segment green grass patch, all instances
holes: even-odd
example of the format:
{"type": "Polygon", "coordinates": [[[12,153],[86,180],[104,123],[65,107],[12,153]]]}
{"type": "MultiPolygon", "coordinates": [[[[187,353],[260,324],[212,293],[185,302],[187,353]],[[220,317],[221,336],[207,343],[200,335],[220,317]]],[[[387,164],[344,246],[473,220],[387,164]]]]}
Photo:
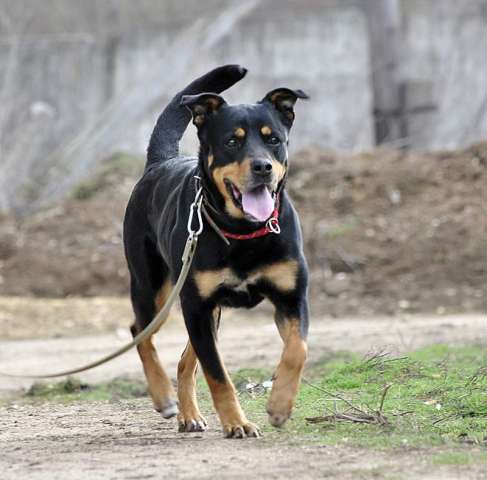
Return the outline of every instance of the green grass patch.
{"type": "Polygon", "coordinates": [[[124,377],[118,377],[109,382],[95,385],[86,384],[73,377],[70,377],[61,382],[51,383],[34,383],[24,396],[24,400],[31,401],[45,401],[63,403],[67,403],[75,401],[89,401],[114,400],[136,398],[146,396],[147,390],[145,383],[141,381],[129,379],[124,377]]]}
{"type": "MultiPolygon", "coordinates": [[[[292,435],[300,437],[304,436],[324,444],[337,444],[342,443],[374,448],[431,446],[467,444],[486,445],[487,436],[487,347],[450,348],[441,344],[419,350],[401,358],[392,358],[386,355],[363,358],[356,355],[342,355],[337,359],[330,359],[313,367],[307,372],[297,399],[295,411],[285,430],[292,435]],[[360,423],[341,419],[340,414],[353,418],[361,417],[360,412],[371,415],[372,421],[360,423]],[[306,420],[314,417],[326,417],[316,424],[306,420]],[[385,423],[373,421],[379,411],[385,423]],[[385,395],[381,411],[380,406],[386,384],[390,386],[385,395]]],[[[266,423],[265,406],[268,395],[263,390],[254,395],[239,387],[240,396],[243,407],[249,417],[263,425],[265,430],[270,430],[266,423]]],[[[248,383],[257,383],[270,376],[270,372],[259,371],[255,376],[244,370],[243,375],[248,383]]],[[[242,372],[236,372],[235,377],[242,377],[242,372]]]]}
{"type": "Polygon", "coordinates": [[[439,465],[465,465],[483,463],[487,463],[487,452],[479,452],[457,451],[451,451],[447,452],[443,452],[438,454],[433,457],[433,463],[439,465]]]}

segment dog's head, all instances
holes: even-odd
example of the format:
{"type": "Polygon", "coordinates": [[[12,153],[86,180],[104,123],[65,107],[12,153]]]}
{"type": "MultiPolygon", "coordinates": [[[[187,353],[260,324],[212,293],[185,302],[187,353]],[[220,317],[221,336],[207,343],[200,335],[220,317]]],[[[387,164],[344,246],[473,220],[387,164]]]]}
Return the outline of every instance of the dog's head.
{"type": "Polygon", "coordinates": [[[226,212],[235,219],[244,219],[256,222],[263,222],[270,217],[275,207],[275,193],[286,174],[288,162],[288,135],[294,119],[294,106],[298,98],[308,98],[304,91],[279,88],[269,92],[259,103],[252,105],[228,105],[221,96],[211,93],[205,93],[193,96],[184,96],[181,103],[191,110],[200,141],[200,161],[207,177],[213,182],[222,198],[226,212]]]}

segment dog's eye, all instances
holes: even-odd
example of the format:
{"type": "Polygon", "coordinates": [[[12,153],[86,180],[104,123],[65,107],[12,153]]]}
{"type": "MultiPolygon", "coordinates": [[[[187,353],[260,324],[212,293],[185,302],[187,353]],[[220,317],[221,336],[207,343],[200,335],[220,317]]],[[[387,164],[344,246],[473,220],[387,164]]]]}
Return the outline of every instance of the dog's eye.
{"type": "Polygon", "coordinates": [[[230,149],[234,149],[238,148],[239,144],[239,142],[236,138],[232,137],[225,143],[225,146],[230,149]]]}
{"type": "Polygon", "coordinates": [[[276,146],[280,144],[281,142],[279,138],[273,135],[271,136],[269,136],[266,141],[267,141],[267,143],[273,146],[276,146]]]}

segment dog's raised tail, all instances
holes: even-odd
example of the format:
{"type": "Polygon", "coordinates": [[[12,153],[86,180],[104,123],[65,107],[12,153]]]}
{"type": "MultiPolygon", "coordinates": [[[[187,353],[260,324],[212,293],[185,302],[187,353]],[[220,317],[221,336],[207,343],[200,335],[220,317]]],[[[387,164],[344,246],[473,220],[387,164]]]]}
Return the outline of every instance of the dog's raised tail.
{"type": "Polygon", "coordinates": [[[191,119],[190,111],[185,107],[180,105],[181,99],[184,95],[194,95],[205,92],[221,93],[243,78],[248,70],[238,65],[226,65],[217,68],[209,72],[195,80],[175,96],[163,111],[159,117],[150,139],[149,146],[147,152],[147,159],[146,168],[154,164],[179,155],[179,143],[191,119]]]}

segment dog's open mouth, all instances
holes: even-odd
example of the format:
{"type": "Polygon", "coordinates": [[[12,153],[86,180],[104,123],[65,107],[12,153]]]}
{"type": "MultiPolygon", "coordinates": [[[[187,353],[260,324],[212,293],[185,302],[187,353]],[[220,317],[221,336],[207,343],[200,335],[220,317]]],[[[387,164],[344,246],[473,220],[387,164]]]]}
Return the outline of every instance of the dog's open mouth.
{"type": "Polygon", "coordinates": [[[271,216],[275,206],[275,193],[270,191],[269,187],[265,185],[261,185],[248,190],[249,191],[242,192],[229,180],[225,178],[226,187],[230,194],[235,205],[245,213],[251,219],[255,221],[264,222],[271,216]]]}

